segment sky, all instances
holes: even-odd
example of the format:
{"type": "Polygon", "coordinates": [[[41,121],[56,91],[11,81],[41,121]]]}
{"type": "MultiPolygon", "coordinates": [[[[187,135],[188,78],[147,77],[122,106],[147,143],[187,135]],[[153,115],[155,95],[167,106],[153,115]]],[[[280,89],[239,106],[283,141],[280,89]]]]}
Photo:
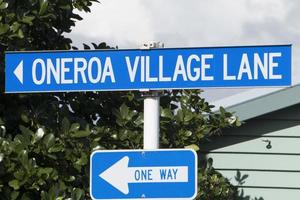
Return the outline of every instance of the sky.
{"type": "MultiPolygon", "coordinates": [[[[162,41],[167,48],[178,47],[200,47],[223,46],[264,45],[293,44],[292,77],[292,81],[294,85],[300,83],[299,68],[300,60],[297,56],[300,52],[300,23],[299,0],[100,0],[102,3],[94,3],[92,7],[92,12],[87,14],[79,13],[83,17],[82,21],[77,22],[71,33],[67,35],[72,38],[75,46],[82,47],[82,43],[88,43],[93,42],[97,43],[104,42],[111,46],[117,46],[121,49],[138,48],[144,43],[150,41],[162,41]]],[[[243,92],[248,92],[244,89],[204,89],[204,96],[208,101],[213,101],[235,94],[243,92]]]]}

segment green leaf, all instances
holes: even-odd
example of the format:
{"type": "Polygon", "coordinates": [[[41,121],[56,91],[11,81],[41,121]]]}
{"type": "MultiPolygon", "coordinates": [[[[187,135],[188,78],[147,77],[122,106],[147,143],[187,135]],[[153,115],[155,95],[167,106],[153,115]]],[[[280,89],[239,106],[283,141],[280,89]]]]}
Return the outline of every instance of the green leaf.
{"type": "Polygon", "coordinates": [[[4,155],[3,153],[0,153],[0,163],[3,161],[4,155]]]}
{"type": "Polygon", "coordinates": [[[24,23],[29,25],[33,25],[33,22],[32,22],[35,18],[35,16],[27,16],[23,17],[20,21],[24,23]]]}
{"type": "Polygon", "coordinates": [[[199,151],[200,150],[199,146],[195,144],[193,144],[183,147],[187,149],[192,149],[196,151],[199,151]]]}
{"type": "Polygon", "coordinates": [[[8,3],[4,2],[1,2],[0,5],[0,10],[6,9],[8,7],[8,3]]]}
{"type": "Polygon", "coordinates": [[[53,134],[49,134],[45,136],[43,140],[44,145],[45,143],[46,148],[48,148],[54,145],[55,141],[55,136],[53,134]]]}
{"type": "Polygon", "coordinates": [[[15,190],[18,190],[20,187],[20,182],[19,181],[15,179],[15,180],[8,181],[10,182],[8,183],[10,187],[11,187],[15,190]]]}
{"type": "Polygon", "coordinates": [[[141,126],[143,123],[143,116],[144,115],[140,114],[139,115],[134,122],[136,126],[141,126]]]}
{"type": "Polygon", "coordinates": [[[24,180],[25,172],[24,170],[19,170],[14,172],[14,177],[19,180],[21,181],[24,180]]]}
{"type": "Polygon", "coordinates": [[[43,175],[46,175],[46,179],[49,179],[47,178],[51,175],[49,174],[53,172],[53,168],[47,167],[45,168],[39,168],[38,171],[37,175],[40,177],[43,175]]]}
{"type": "Polygon", "coordinates": [[[15,136],[14,141],[22,146],[22,148],[27,148],[27,147],[30,143],[30,135],[24,134],[21,135],[19,134],[15,136]]]}
{"type": "Polygon", "coordinates": [[[70,130],[68,131],[73,132],[78,131],[80,127],[80,124],[78,123],[73,123],[71,126],[70,130]]]}
{"type": "Polygon", "coordinates": [[[225,115],[226,111],[222,106],[219,108],[220,110],[221,115],[225,115]]]}
{"type": "Polygon", "coordinates": [[[85,128],[85,131],[90,132],[91,132],[90,129],[90,125],[88,123],[85,128]]]}
{"type": "Polygon", "coordinates": [[[22,39],[24,38],[24,34],[21,28],[20,30],[19,28],[18,33],[18,37],[22,39]]]}
{"type": "Polygon", "coordinates": [[[249,175],[248,174],[244,174],[241,179],[241,181],[243,181],[249,177],[249,175]]]}
{"type": "Polygon", "coordinates": [[[166,108],[164,109],[162,109],[161,112],[161,117],[165,117],[171,119],[173,118],[173,114],[171,110],[172,109],[166,108]]]}
{"type": "Polygon", "coordinates": [[[5,34],[9,29],[9,25],[0,23],[0,35],[5,34]]]}
{"type": "Polygon", "coordinates": [[[78,200],[83,199],[84,195],[84,190],[77,188],[72,191],[72,195],[71,199],[74,200],[78,200]]]}
{"type": "Polygon", "coordinates": [[[68,182],[74,182],[72,181],[76,180],[75,176],[70,176],[66,178],[65,181],[68,182]]]}
{"type": "Polygon", "coordinates": [[[238,170],[236,175],[235,178],[237,181],[240,181],[241,177],[241,172],[238,170]]]}
{"type": "Polygon", "coordinates": [[[58,7],[64,10],[71,10],[73,8],[69,5],[63,5],[61,6],[58,7]]]}
{"type": "Polygon", "coordinates": [[[127,105],[123,103],[120,108],[120,112],[121,116],[122,119],[126,119],[129,113],[129,109],[127,105]]]}
{"type": "Polygon", "coordinates": [[[27,150],[23,150],[21,151],[20,151],[18,156],[21,163],[24,167],[25,169],[29,169],[30,165],[29,167],[28,152],[27,150]]]}
{"type": "Polygon", "coordinates": [[[87,50],[91,49],[87,44],[83,43],[84,49],[87,50]]]}
{"type": "Polygon", "coordinates": [[[178,111],[176,115],[176,120],[179,122],[183,122],[184,118],[184,115],[182,110],[181,109],[179,110],[178,111]]]}
{"type": "Polygon", "coordinates": [[[188,122],[192,120],[194,117],[193,113],[189,112],[185,114],[187,115],[184,116],[184,122],[188,122]]]}
{"type": "Polygon", "coordinates": [[[45,134],[45,130],[42,128],[38,128],[35,134],[35,136],[37,141],[41,139],[41,137],[42,139],[45,134]]]}
{"type": "MultiPolygon", "coordinates": [[[[73,18],[78,20],[82,20],[83,19],[80,15],[76,14],[73,14],[73,18]]],[[[96,47],[98,46],[94,46],[94,43],[92,43],[95,49],[98,49],[96,47]]]]}
{"type": "Polygon", "coordinates": [[[189,137],[193,134],[192,131],[188,130],[187,129],[184,133],[186,134],[183,134],[187,137],[189,137]]]}
{"type": "Polygon", "coordinates": [[[10,196],[11,200],[16,200],[17,199],[19,195],[19,191],[13,191],[10,196]]]}
{"type": "Polygon", "coordinates": [[[31,136],[34,135],[34,132],[32,131],[26,127],[22,125],[19,126],[19,127],[23,135],[27,136],[31,136]]]}
{"type": "Polygon", "coordinates": [[[39,1],[40,5],[39,15],[41,15],[45,14],[46,11],[48,7],[48,0],[41,0],[39,1]]]}
{"type": "Polygon", "coordinates": [[[62,123],[62,130],[63,134],[68,134],[70,127],[70,123],[68,119],[69,118],[64,117],[66,118],[63,118],[62,123]]]}
{"type": "Polygon", "coordinates": [[[59,189],[62,191],[66,190],[67,189],[68,189],[64,182],[63,181],[59,181],[59,189]]]}
{"type": "Polygon", "coordinates": [[[242,125],[241,121],[238,119],[236,121],[236,126],[238,127],[242,125]]]}
{"type": "Polygon", "coordinates": [[[57,143],[55,144],[48,149],[49,154],[50,153],[63,152],[65,149],[64,145],[60,143],[57,143]]]}
{"type": "Polygon", "coordinates": [[[52,185],[49,190],[48,192],[48,196],[47,194],[49,200],[56,199],[58,190],[58,188],[57,184],[53,185],[52,185]]]}
{"type": "Polygon", "coordinates": [[[42,19],[48,18],[52,18],[54,21],[57,17],[53,14],[51,13],[47,13],[49,14],[46,14],[40,17],[42,19]]]}
{"type": "MultiPolygon", "coordinates": [[[[30,122],[29,121],[29,119],[27,115],[23,113],[22,115],[21,113],[21,117],[22,121],[24,121],[26,123],[30,122]]],[[[15,33],[18,28],[17,29],[13,29],[13,30],[15,33]]],[[[18,24],[19,26],[21,25],[19,24],[18,24]]]]}
{"type": "Polygon", "coordinates": [[[77,131],[73,133],[71,133],[71,137],[76,138],[80,138],[89,136],[91,133],[90,131],[80,130],[78,131],[77,131]]]}
{"type": "MultiPolygon", "coordinates": [[[[21,25],[21,24],[18,23],[20,22],[14,22],[10,27],[11,30],[15,33],[18,31],[21,25]]],[[[27,122],[26,121],[26,123],[27,123],[27,122]]]]}
{"type": "Polygon", "coordinates": [[[118,118],[116,119],[120,119],[121,117],[120,111],[114,108],[112,110],[112,114],[118,118]]]}
{"type": "Polygon", "coordinates": [[[81,153],[81,155],[80,160],[79,158],[76,162],[77,165],[81,165],[82,166],[87,164],[88,160],[88,158],[86,154],[85,153],[81,153]]]}

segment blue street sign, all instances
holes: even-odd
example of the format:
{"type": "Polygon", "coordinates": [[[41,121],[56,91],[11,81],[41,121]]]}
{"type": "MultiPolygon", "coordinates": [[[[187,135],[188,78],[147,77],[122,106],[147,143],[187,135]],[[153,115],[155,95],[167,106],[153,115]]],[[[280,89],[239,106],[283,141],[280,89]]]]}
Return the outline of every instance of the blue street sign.
{"type": "Polygon", "coordinates": [[[197,193],[197,156],[195,151],[186,149],[178,149],[164,150],[161,149],[157,150],[133,150],[111,151],[99,151],[93,152],[90,158],[90,194],[93,199],[177,199],[184,199],[189,200],[194,199],[197,193]]]}
{"type": "Polygon", "coordinates": [[[163,49],[141,50],[111,50],[77,51],[33,52],[9,52],[5,54],[6,70],[6,84],[5,89],[7,93],[46,92],[79,91],[103,91],[126,90],[142,90],[149,89],[153,90],[166,89],[186,89],[210,87],[235,87],[270,86],[287,86],[291,85],[291,45],[278,45],[276,46],[223,47],[201,48],[163,49]]]}

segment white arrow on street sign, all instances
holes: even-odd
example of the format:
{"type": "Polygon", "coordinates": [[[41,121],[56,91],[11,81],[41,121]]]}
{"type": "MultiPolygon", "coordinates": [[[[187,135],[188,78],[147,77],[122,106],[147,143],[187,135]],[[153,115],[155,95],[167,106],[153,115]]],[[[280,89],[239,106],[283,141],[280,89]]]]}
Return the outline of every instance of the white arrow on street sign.
{"type": "Polygon", "coordinates": [[[14,72],[15,75],[22,84],[23,84],[23,60],[22,60],[15,69],[14,72]]]}
{"type": "Polygon", "coordinates": [[[106,181],[125,195],[129,193],[129,189],[128,184],[131,183],[160,183],[183,182],[188,182],[188,166],[166,166],[144,167],[128,167],[129,160],[129,156],[125,156],[99,175],[103,179],[106,181]]]}

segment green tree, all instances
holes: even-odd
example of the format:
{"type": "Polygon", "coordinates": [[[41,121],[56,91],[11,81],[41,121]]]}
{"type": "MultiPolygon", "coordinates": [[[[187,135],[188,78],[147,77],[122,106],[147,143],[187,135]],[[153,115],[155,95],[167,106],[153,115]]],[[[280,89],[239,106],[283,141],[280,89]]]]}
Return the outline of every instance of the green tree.
{"type": "MultiPolygon", "coordinates": [[[[89,155],[93,150],[104,149],[133,149],[142,148],[143,104],[143,98],[139,92],[91,92],[69,93],[33,94],[4,94],[4,51],[35,50],[66,50],[71,49],[71,40],[62,34],[70,32],[76,20],[81,20],[80,16],[74,13],[75,9],[82,11],[89,12],[89,8],[95,0],[0,0],[0,134],[0,199],[68,199],[89,199],[89,155]]],[[[224,128],[237,125],[238,121],[229,113],[222,109],[216,114],[211,111],[212,106],[200,97],[201,90],[175,90],[165,91],[161,99],[161,147],[170,148],[186,147],[197,149],[199,141],[219,132],[224,128]]],[[[199,173],[206,181],[204,185],[200,185],[199,198],[208,199],[234,199],[236,191],[225,179],[211,170],[205,170],[199,169],[199,173]],[[223,190],[216,191],[221,184],[223,190]]],[[[101,42],[99,45],[93,44],[94,48],[112,48],[101,42]]],[[[84,48],[89,48],[86,44],[84,48]]]]}

